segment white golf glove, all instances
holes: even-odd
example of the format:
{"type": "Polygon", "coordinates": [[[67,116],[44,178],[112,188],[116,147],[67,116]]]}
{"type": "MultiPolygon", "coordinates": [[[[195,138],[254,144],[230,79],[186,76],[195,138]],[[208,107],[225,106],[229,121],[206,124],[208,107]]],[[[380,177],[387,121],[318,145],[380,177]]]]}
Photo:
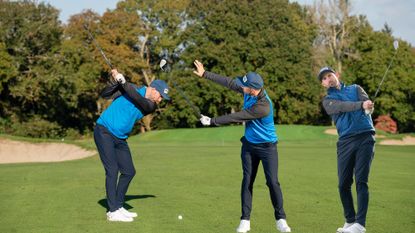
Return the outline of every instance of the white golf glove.
{"type": "Polygon", "coordinates": [[[362,103],[362,107],[364,110],[366,115],[371,115],[373,113],[374,109],[374,103],[372,102],[373,101],[367,100],[362,103]]]}
{"type": "Polygon", "coordinates": [[[201,116],[200,121],[204,126],[208,126],[211,125],[211,118],[207,116],[201,115],[202,117],[201,116]]]}
{"type": "Polygon", "coordinates": [[[367,115],[371,115],[373,113],[374,109],[374,107],[370,109],[365,109],[365,114],[367,115]]]}
{"type": "Polygon", "coordinates": [[[121,74],[119,73],[115,76],[115,80],[119,83],[124,84],[126,81],[125,77],[121,74]]]}

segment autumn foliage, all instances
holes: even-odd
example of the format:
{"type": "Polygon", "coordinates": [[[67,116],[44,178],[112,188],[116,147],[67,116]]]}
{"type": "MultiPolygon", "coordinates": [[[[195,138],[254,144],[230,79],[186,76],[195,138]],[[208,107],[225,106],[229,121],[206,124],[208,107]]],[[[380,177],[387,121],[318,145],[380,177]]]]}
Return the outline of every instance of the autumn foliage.
{"type": "Polygon", "coordinates": [[[379,117],[375,119],[375,128],[386,132],[393,133],[397,133],[398,130],[396,121],[393,120],[390,116],[391,115],[380,115],[379,117]]]}

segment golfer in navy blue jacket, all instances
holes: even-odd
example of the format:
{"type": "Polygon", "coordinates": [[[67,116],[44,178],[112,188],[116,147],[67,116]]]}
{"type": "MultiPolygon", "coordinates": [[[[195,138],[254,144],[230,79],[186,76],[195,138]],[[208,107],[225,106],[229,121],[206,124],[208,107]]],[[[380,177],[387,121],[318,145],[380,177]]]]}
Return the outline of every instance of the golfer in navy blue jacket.
{"type": "Polygon", "coordinates": [[[146,115],[152,113],[156,110],[156,105],[161,102],[162,98],[169,100],[167,84],[161,80],[154,80],[149,87],[138,87],[130,83],[126,82],[124,76],[115,70],[112,70],[112,75],[116,81],[105,88],[101,95],[106,98],[114,98],[109,107],[103,112],[97,121],[94,131],[94,138],[99,154],[101,160],[105,169],[106,179],[106,192],[108,207],[107,220],[112,221],[130,222],[138,215],[134,212],[130,212],[123,208],[124,200],[128,187],[136,172],[134,166],[128,144],[126,140],[135,123],[146,115]]]}
{"type": "Polygon", "coordinates": [[[321,83],[327,90],[327,94],[323,100],[323,106],[334,122],[335,122],[339,138],[337,146],[338,187],[346,221],[343,227],[339,228],[336,232],[347,233],[364,233],[369,199],[368,184],[367,186],[371,163],[374,155],[375,133],[372,120],[370,115],[373,111],[374,105],[364,90],[358,85],[346,85],[338,80],[338,75],[334,70],[329,67],[324,67],[319,71],[318,78],[321,83]],[[351,189],[353,181],[353,174],[355,175],[357,196],[357,212],[355,211],[353,201],[351,189]]]}
{"type": "Polygon", "coordinates": [[[242,213],[240,223],[236,230],[238,232],[246,232],[250,230],[250,217],[252,206],[253,185],[256,177],[258,167],[261,160],[263,166],[267,185],[269,189],[275,217],[277,229],[282,232],[292,232],[286,221],[286,215],[283,206],[283,198],[282,193],[278,179],[278,159],[277,144],[278,138],[275,131],[273,111],[273,105],[263,86],[263,81],[260,75],[254,72],[249,72],[245,76],[234,79],[216,74],[211,72],[205,71],[203,64],[196,60],[194,64],[197,70],[193,72],[199,76],[215,82],[241,94],[243,94],[244,104],[242,111],[226,115],[211,118],[202,115],[201,122],[204,126],[213,125],[221,125],[239,122],[245,122],[245,134],[241,139],[242,145],[241,154],[243,174],[243,179],[241,189],[241,205],[242,213]]]}

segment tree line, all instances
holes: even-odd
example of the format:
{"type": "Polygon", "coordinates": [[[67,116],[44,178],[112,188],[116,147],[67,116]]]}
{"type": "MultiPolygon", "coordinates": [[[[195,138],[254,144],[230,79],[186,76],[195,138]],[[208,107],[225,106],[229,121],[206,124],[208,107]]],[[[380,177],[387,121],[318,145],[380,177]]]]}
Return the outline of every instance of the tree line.
{"type": "MultiPolygon", "coordinates": [[[[201,60],[207,70],[231,77],[241,76],[250,71],[256,71],[263,77],[267,91],[275,107],[275,122],[279,124],[302,124],[325,125],[330,124],[330,118],[322,111],[321,102],[324,92],[316,78],[319,68],[328,65],[341,72],[341,79],[347,83],[358,83],[372,97],[394,52],[392,30],[387,24],[382,31],[375,31],[363,15],[350,15],[350,1],[342,0],[321,1],[307,7],[284,0],[237,0],[231,1],[173,0],[122,0],[117,3],[116,9],[106,11],[102,16],[88,9],[72,16],[66,24],[59,21],[59,11],[49,4],[35,1],[12,1],[0,0],[0,133],[5,133],[37,137],[76,137],[90,133],[99,115],[110,102],[100,98],[99,93],[109,79],[109,68],[85,31],[84,25],[88,26],[114,66],[127,77],[129,81],[141,85],[147,85],[157,78],[165,80],[171,85],[174,80],[204,115],[215,116],[241,110],[242,98],[223,88],[193,75],[193,59],[201,60]],[[163,73],[157,65],[162,58],[167,58],[172,68],[171,74],[163,73]]],[[[378,97],[373,118],[383,115],[389,115],[398,123],[399,132],[413,131],[415,123],[415,49],[407,42],[400,40],[399,50],[378,97]]],[[[184,127],[198,127],[198,120],[192,109],[173,87],[170,95],[174,98],[170,103],[161,105],[155,114],[145,117],[136,128],[144,132],[153,129],[184,127]]]]}

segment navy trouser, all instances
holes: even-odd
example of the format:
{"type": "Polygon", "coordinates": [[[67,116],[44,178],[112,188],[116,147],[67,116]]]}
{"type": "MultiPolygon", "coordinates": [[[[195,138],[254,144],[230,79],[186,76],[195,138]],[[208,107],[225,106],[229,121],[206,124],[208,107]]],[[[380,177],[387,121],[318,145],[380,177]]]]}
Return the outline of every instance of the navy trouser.
{"type": "Polygon", "coordinates": [[[276,220],[283,219],[287,219],[283,207],[283,198],[278,178],[278,160],[277,143],[268,143],[254,144],[249,142],[243,137],[241,138],[242,146],[241,154],[243,173],[241,192],[242,215],[240,219],[249,220],[252,208],[253,185],[255,180],[260,161],[262,161],[264,171],[267,185],[269,189],[271,199],[274,209],[274,215],[276,220]]]}
{"type": "Polygon", "coordinates": [[[105,185],[106,189],[107,203],[110,211],[112,212],[122,207],[124,203],[124,200],[128,187],[136,172],[134,166],[128,145],[125,139],[120,139],[111,134],[104,126],[97,124],[94,130],[94,139],[102,162],[105,169],[106,179],[105,185]],[[117,178],[120,171],[121,175],[117,178]]]}
{"type": "Polygon", "coordinates": [[[373,135],[371,132],[367,132],[344,139],[338,140],[337,145],[338,177],[339,181],[338,185],[340,196],[344,211],[344,215],[348,223],[356,222],[364,226],[366,222],[366,216],[368,208],[369,197],[368,186],[368,180],[371,163],[374,156],[374,148],[375,140],[373,135]],[[357,204],[358,208],[356,214],[354,207],[351,189],[353,181],[353,174],[355,175],[357,196],[357,204]]]}

